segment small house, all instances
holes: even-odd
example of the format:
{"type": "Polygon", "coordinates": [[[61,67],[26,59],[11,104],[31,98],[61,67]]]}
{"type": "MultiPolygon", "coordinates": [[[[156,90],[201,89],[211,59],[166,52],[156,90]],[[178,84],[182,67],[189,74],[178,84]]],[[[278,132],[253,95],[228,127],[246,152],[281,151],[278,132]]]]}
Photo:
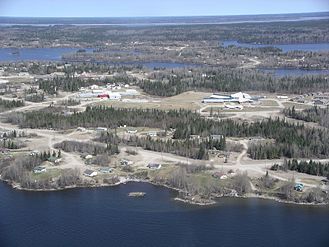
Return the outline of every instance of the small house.
{"type": "Polygon", "coordinates": [[[105,174],[111,173],[113,170],[113,168],[107,167],[103,167],[99,169],[99,172],[105,174]]]}
{"type": "Polygon", "coordinates": [[[304,187],[305,186],[301,183],[297,183],[296,185],[295,183],[294,190],[301,192],[303,191],[304,187]]]}
{"type": "Polygon", "coordinates": [[[223,137],[223,135],[211,135],[210,138],[212,140],[218,141],[216,140],[220,141],[223,137]]]}
{"type": "Polygon", "coordinates": [[[93,86],[92,84],[89,88],[92,90],[96,90],[100,87],[99,86],[94,84],[93,86]]]}
{"type": "Polygon", "coordinates": [[[93,177],[97,176],[97,172],[89,169],[88,169],[84,171],[83,175],[84,175],[88,177],[93,177]]]}
{"type": "Polygon", "coordinates": [[[61,162],[61,158],[59,158],[55,156],[50,156],[47,160],[50,162],[57,164],[61,162]]]}
{"type": "Polygon", "coordinates": [[[147,166],[149,169],[156,170],[161,168],[161,164],[153,163],[149,163],[147,166]]]}
{"type": "Polygon", "coordinates": [[[127,130],[127,133],[130,134],[136,134],[137,132],[137,130],[135,129],[131,129],[127,130]]]}
{"type": "Polygon", "coordinates": [[[62,160],[61,158],[57,158],[54,162],[55,164],[59,164],[62,160]]]}
{"type": "Polygon", "coordinates": [[[157,136],[157,132],[155,131],[150,131],[146,134],[150,137],[156,137],[157,136]]]}
{"type": "Polygon", "coordinates": [[[30,154],[30,156],[36,156],[40,155],[40,151],[36,150],[33,150],[30,154]]]}
{"type": "Polygon", "coordinates": [[[77,130],[77,131],[82,132],[86,131],[86,128],[82,127],[78,127],[77,130]]]}
{"type": "Polygon", "coordinates": [[[123,159],[123,160],[120,161],[120,163],[122,166],[133,165],[133,162],[132,161],[123,159]]]}
{"type": "Polygon", "coordinates": [[[217,178],[223,180],[228,178],[229,177],[225,174],[220,172],[216,172],[211,175],[215,178],[217,178]]]}
{"type": "Polygon", "coordinates": [[[38,166],[34,168],[33,171],[35,174],[38,174],[46,172],[46,168],[42,166],[38,166]]]}
{"type": "Polygon", "coordinates": [[[96,131],[99,132],[106,132],[107,130],[107,128],[103,127],[100,127],[96,128],[96,131]]]}
{"type": "Polygon", "coordinates": [[[325,104],[324,101],[320,100],[314,100],[313,104],[314,102],[314,105],[324,105],[325,104]]]}
{"type": "Polygon", "coordinates": [[[86,155],[85,158],[87,160],[89,160],[93,158],[93,156],[91,155],[86,155]]]}
{"type": "Polygon", "coordinates": [[[200,135],[190,135],[190,140],[199,140],[201,138],[200,135]]]}

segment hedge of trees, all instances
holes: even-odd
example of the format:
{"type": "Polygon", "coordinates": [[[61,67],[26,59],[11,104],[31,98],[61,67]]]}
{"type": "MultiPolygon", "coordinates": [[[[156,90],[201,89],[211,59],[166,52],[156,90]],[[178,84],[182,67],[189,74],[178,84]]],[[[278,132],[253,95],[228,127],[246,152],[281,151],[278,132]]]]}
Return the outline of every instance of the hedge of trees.
{"type": "Polygon", "coordinates": [[[125,125],[136,127],[140,126],[141,127],[145,126],[155,128],[169,129],[171,127],[175,127],[179,122],[183,121],[187,122],[191,119],[197,117],[197,114],[190,111],[180,110],[172,110],[167,112],[162,110],[152,109],[142,110],[144,109],[116,109],[111,107],[99,106],[93,107],[87,106],[86,111],[82,112],[78,112],[68,116],[64,116],[51,110],[44,110],[21,113],[15,113],[8,116],[8,121],[20,125],[20,127],[37,128],[46,128],[65,129],[79,127],[99,127],[101,126],[111,128],[116,128],[125,125]]]}
{"type": "Polygon", "coordinates": [[[23,100],[5,100],[0,98],[0,109],[2,108],[6,109],[10,109],[24,106],[25,104],[23,100]]]}
{"type": "Polygon", "coordinates": [[[77,91],[82,87],[84,87],[95,84],[95,81],[91,80],[84,80],[77,77],[73,77],[68,74],[66,77],[56,77],[51,79],[43,80],[44,79],[39,80],[39,89],[43,90],[47,93],[53,95],[58,93],[58,90],[61,90],[69,92],[73,92],[77,91]]]}
{"type": "Polygon", "coordinates": [[[55,145],[55,148],[60,149],[67,152],[76,152],[93,154],[94,155],[103,154],[105,153],[109,155],[118,154],[119,152],[118,145],[117,145],[113,143],[109,143],[105,146],[100,144],[95,143],[91,143],[74,141],[64,141],[55,145]]]}
{"type": "Polygon", "coordinates": [[[107,143],[108,145],[111,143],[117,145],[120,143],[131,146],[141,147],[146,150],[150,150],[158,152],[162,152],[175,154],[180,156],[187,157],[195,159],[206,160],[209,158],[208,154],[208,150],[216,149],[217,150],[224,150],[226,142],[224,137],[219,140],[213,140],[209,139],[198,141],[200,140],[191,140],[187,139],[181,140],[170,140],[153,139],[150,137],[144,137],[130,136],[129,139],[123,139],[119,137],[112,133],[106,132],[102,132],[99,138],[95,139],[98,141],[107,143]]]}
{"type": "Polygon", "coordinates": [[[281,170],[285,171],[290,170],[317,176],[325,176],[329,178],[329,163],[323,163],[310,160],[311,161],[299,161],[295,159],[291,159],[293,160],[285,160],[283,164],[282,165],[274,164],[271,168],[271,170],[281,170]]]}

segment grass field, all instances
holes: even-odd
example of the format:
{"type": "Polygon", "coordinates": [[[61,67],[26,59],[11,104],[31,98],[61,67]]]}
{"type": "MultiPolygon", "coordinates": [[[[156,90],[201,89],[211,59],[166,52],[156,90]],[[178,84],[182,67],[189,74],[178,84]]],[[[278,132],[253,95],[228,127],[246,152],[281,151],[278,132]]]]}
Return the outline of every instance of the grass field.
{"type": "Polygon", "coordinates": [[[116,107],[121,108],[136,108],[149,109],[151,108],[165,110],[178,109],[197,110],[201,108],[201,102],[204,97],[209,96],[209,93],[197,92],[193,92],[189,91],[191,92],[186,92],[175,96],[163,98],[147,98],[148,102],[135,102],[113,101],[102,101],[96,104],[116,107]]]}
{"type": "Polygon", "coordinates": [[[294,105],[295,109],[302,110],[312,108],[312,106],[303,104],[296,103],[290,102],[286,102],[282,104],[287,108],[292,107],[293,107],[294,105]]]}

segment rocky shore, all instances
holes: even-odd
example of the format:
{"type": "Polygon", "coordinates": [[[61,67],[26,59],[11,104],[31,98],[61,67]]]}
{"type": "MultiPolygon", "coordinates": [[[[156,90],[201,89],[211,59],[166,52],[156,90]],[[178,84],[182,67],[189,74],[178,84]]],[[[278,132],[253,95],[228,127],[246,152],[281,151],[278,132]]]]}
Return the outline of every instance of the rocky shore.
{"type": "Polygon", "coordinates": [[[328,203],[320,203],[310,202],[312,203],[304,202],[298,202],[281,199],[282,198],[266,195],[262,195],[255,193],[248,193],[244,195],[239,195],[233,190],[230,191],[230,193],[220,194],[215,194],[208,198],[206,198],[196,195],[190,195],[178,188],[172,187],[165,184],[156,183],[149,180],[138,179],[134,179],[123,177],[119,177],[120,181],[116,183],[112,184],[104,184],[106,183],[98,184],[79,184],[56,188],[42,189],[31,189],[22,187],[19,183],[17,183],[7,180],[5,180],[0,177],[0,180],[8,184],[13,188],[19,190],[34,192],[40,192],[61,191],[69,189],[82,188],[112,187],[132,182],[144,183],[148,183],[156,186],[160,186],[168,188],[173,190],[181,194],[172,199],[177,201],[193,205],[204,206],[215,205],[220,198],[230,197],[243,198],[255,198],[267,200],[271,200],[282,203],[301,205],[314,206],[328,205],[328,203]]]}

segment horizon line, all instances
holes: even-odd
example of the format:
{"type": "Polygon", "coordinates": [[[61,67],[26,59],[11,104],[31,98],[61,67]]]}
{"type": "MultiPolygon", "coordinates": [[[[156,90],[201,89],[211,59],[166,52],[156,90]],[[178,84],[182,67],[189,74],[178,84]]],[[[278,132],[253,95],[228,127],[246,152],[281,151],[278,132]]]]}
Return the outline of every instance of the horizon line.
{"type": "Polygon", "coordinates": [[[301,12],[281,13],[272,13],[252,14],[236,14],[210,15],[204,14],[206,15],[171,15],[147,16],[97,16],[99,17],[91,16],[0,16],[0,18],[158,18],[169,17],[167,18],[174,17],[218,17],[239,16],[264,16],[279,15],[283,15],[304,14],[313,14],[328,13],[329,15],[329,10],[325,11],[321,11],[301,12]]]}

